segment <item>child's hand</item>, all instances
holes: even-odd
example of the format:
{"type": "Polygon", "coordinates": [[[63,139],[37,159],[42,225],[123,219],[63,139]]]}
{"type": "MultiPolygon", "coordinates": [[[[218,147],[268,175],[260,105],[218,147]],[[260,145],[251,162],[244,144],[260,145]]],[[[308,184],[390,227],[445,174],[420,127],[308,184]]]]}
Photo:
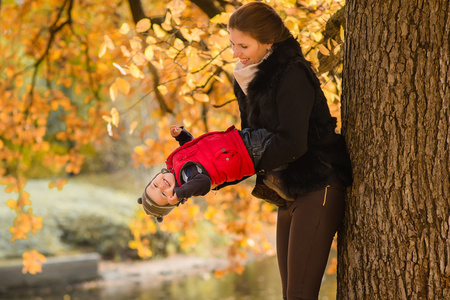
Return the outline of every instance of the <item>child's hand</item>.
{"type": "Polygon", "coordinates": [[[179,200],[175,192],[172,197],[167,197],[168,202],[169,204],[174,205],[178,204],[179,200]]]}
{"type": "Polygon", "coordinates": [[[172,125],[170,128],[170,132],[172,136],[172,137],[176,137],[180,134],[182,130],[179,126],[175,125],[172,125]]]}

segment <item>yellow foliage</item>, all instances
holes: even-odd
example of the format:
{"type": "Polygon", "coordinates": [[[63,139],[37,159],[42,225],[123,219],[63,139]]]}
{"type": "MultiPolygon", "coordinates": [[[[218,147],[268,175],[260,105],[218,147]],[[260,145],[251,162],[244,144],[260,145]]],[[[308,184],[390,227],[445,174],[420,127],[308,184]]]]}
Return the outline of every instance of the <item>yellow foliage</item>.
{"type": "Polygon", "coordinates": [[[49,184],[49,188],[51,189],[56,187],[58,190],[62,190],[65,184],[66,185],[68,183],[67,179],[57,179],[53,182],[50,182],[49,184]]]}
{"type": "Polygon", "coordinates": [[[130,27],[128,23],[123,23],[120,28],[119,32],[124,35],[128,34],[129,30],[130,32],[130,27]]]}
{"type": "Polygon", "coordinates": [[[22,256],[23,260],[23,266],[22,273],[28,273],[32,274],[41,273],[42,271],[42,263],[46,262],[46,258],[36,250],[35,249],[28,251],[24,252],[22,256]]]}
{"type": "Polygon", "coordinates": [[[170,9],[171,12],[173,16],[180,16],[183,11],[185,10],[186,6],[186,5],[183,0],[172,0],[167,4],[167,8],[170,9]]]}
{"type": "MultiPolygon", "coordinates": [[[[169,126],[173,124],[184,125],[196,136],[210,130],[222,130],[231,125],[240,125],[239,112],[232,89],[232,71],[235,61],[225,27],[234,8],[227,4],[225,12],[211,19],[195,5],[182,0],[152,1],[146,9],[147,17],[130,26],[129,9],[125,2],[106,0],[100,4],[80,2],[69,12],[67,7],[48,1],[43,6],[33,2],[18,4],[10,1],[2,4],[2,14],[9,17],[0,19],[0,50],[2,54],[0,82],[0,162],[0,183],[5,185],[5,191],[18,193],[17,198],[8,200],[5,204],[16,212],[16,219],[11,227],[12,241],[23,238],[42,227],[42,219],[32,214],[30,196],[24,191],[27,175],[32,166],[30,152],[43,157],[42,164],[57,173],[79,173],[84,162],[83,147],[101,140],[105,134],[105,123],[110,137],[119,138],[123,133],[133,134],[142,141],[142,145],[134,145],[133,162],[149,168],[161,164],[176,146],[176,142],[169,136],[169,126]],[[161,26],[150,21],[154,16],[165,17],[161,26]],[[71,144],[70,149],[55,148],[53,143],[71,144]],[[113,108],[104,101],[108,97],[115,102],[113,108]],[[56,132],[48,131],[53,125],[56,132]],[[137,109],[138,113],[127,113],[137,109]],[[71,20],[65,23],[70,14],[71,20]]],[[[226,271],[242,272],[242,259],[249,253],[271,253],[273,249],[264,237],[264,227],[275,223],[275,208],[271,205],[253,198],[250,193],[252,188],[243,184],[211,193],[202,199],[192,199],[174,210],[159,226],[141,212],[130,226],[134,239],[129,245],[143,257],[151,257],[150,237],[158,230],[179,234],[182,248],[194,247],[198,240],[193,228],[200,222],[209,222],[219,234],[230,237],[229,248],[230,267],[226,271]]],[[[332,56],[340,54],[345,29],[341,28],[337,40],[324,41],[322,32],[326,22],[343,4],[342,0],[314,1],[272,0],[268,2],[282,15],[287,26],[300,42],[306,57],[318,69],[320,55],[332,56]]],[[[340,80],[336,75],[341,67],[337,66],[335,73],[319,74],[333,115],[339,116],[340,80]]],[[[38,272],[39,252],[26,255],[27,272],[38,272]]],[[[62,189],[67,180],[57,179],[49,183],[49,188],[62,189]]]]}
{"type": "Polygon", "coordinates": [[[166,35],[166,31],[162,29],[160,25],[156,24],[153,24],[153,29],[156,35],[156,37],[160,38],[161,39],[165,37],[166,35]]]}
{"type": "MultiPolygon", "coordinates": [[[[136,32],[140,33],[145,32],[149,30],[151,26],[151,21],[147,18],[142,18],[136,25],[136,32]]],[[[126,34],[128,31],[125,33],[126,34]]]]}

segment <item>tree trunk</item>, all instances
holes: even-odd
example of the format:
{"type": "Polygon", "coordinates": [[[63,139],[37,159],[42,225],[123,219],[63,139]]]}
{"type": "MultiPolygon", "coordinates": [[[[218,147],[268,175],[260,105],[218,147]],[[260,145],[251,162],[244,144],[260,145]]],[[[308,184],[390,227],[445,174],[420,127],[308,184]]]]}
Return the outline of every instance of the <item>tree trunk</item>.
{"type": "Polygon", "coordinates": [[[342,108],[343,132],[346,137],[353,165],[354,183],[348,194],[344,225],[338,236],[338,299],[450,299],[450,71],[450,2],[446,0],[396,0],[390,1],[368,0],[349,0],[346,4],[346,38],[345,45],[342,108]]]}

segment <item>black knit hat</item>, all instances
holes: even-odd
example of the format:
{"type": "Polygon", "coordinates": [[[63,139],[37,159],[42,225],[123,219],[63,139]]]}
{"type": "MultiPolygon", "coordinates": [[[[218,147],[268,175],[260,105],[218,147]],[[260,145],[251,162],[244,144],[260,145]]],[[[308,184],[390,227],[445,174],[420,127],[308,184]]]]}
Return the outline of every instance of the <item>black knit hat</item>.
{"type": "Polygon", "coordinates": [[[170,204],[163,206],[159,205],[153,201],[150,197],[146,192],[147,187],[148,187],[159,174],[170,172],[166,169],[163,169],[160,173],[156,174],[154,178],[149,182],[144,190],[142,198],[138,198],[137,202],[142,205],[142,207],[144,211],[147,215],[151,215],[155,217],[158,222],[162,222],[163,221],[163,217],[169,213],[176,205],[170,205],[170,204]]]}

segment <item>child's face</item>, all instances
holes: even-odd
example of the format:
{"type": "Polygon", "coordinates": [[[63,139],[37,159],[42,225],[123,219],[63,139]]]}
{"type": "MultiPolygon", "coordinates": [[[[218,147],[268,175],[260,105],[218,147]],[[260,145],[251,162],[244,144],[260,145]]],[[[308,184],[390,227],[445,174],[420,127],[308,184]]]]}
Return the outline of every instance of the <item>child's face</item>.
{"type": "Polygon", "coordinates": [[[146,187],[146,192],[155,203],[161,206],[165,206],[165,205],[169,204],[168,197],[173,197],[173,192],[175,185],[175,176],[171,173],[161,173],[156,176],[152,182],[146,187]]]}

